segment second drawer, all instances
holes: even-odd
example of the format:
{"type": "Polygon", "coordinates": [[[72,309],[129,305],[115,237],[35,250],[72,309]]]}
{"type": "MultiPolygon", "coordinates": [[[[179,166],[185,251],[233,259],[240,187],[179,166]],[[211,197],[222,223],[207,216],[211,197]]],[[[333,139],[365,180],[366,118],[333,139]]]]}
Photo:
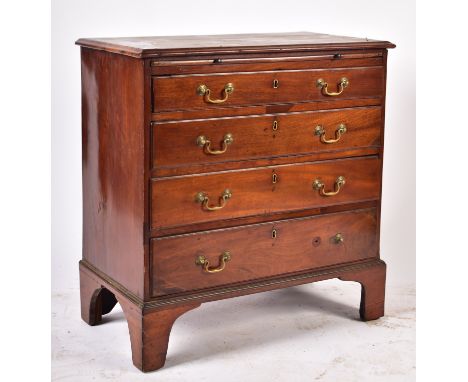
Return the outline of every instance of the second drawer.
{"type": "Polygon", "coordinates": [[[152,125],[152,167],[180,167],[197,164],[211,164],[223,162],[315,153],[327,151],[341,151],[372,146],[380,146],[381,107],[371,107],[339,110],[307,112],[264,116],[225,118],[195,121],[156,123],[152,125]]]}
{"type": "Polygon", "coordinates": [[[376,157],[365,157],[300,164],[295,164],[216,173],[165,178],[156,178],[151,181],[151,228],[155,229],[251,216],[298,210],[378,199],[380,195],[380,159],[376,157]]]}

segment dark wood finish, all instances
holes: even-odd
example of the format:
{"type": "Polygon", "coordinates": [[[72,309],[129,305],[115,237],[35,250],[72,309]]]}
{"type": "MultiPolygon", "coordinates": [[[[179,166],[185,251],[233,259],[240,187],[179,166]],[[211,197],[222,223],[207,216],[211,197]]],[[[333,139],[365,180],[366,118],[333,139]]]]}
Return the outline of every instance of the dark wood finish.
{"type": "Polygon", "coordinates": [[[170,334],[174,321],[181,315],[199,306],[199,304],[182,305],[159,310],[145,311],[124,299],[121,303],[128,324],[132,351],[132,357],[134,365],[141,370],[145,372],[155,370],[163,367],[165,363],[170,334]]]}
{"type": "Polygon", "coordinates": [[[87,323],[92,326],[99,324],[102,320],[102,316],[111,312],[114,307],[117,303],[117,300],[114,294],[104,287],[97,278],[93,278],[87,273],[80,271],[80,289],[81,311],[81,318],[87,323]]]}
{"type": "MultiPolygon", "coordinates": [[[[163,123],[153,123],[152,128],[152,148],[153,168],[180,167],[241,161],[252,159],[302,155],[321,152],[332,152],[332,157],[339,157],[351,149],[380,146],[381,107],[339,110],[308,112],[293,114],[278,114],[266,116],[242,117],[163,123]],[[211,148],[217,150],[221,149],[224,136],[228,133],[232,134],[234,141],[224,154],[216,155],[207,154],[203,147],[198,146],[196,142],[198,136],[206,136],[211,142],[211,148]],[[329,144],[321,142],[320,136],[315,135],[316,126],[321,125],[325,130],[327,139],[335,138],[335,130],[343,122],[347,129],[338,142],[329,144]]],[[[211,166],[211,171],[217,170],[216,166],[211,166]]]]}
{"type": "Polygon", "coordinates": [[[389,42],[300,32],[291,34],[90,39],[81,39],[83,132],[83,259],[80,263],[81,318],[90,325],[96,325],[119,301],[128,322],[134,364],[143,371],[156,370],[164,365],[171,328],[177,317],[202,303],[333,278],[359,282],[362,287],[360,314],[364,321],[383,316],[386,266],[379,258],[380,210],[387,49],[395,46],[389,42]],[[217,148],[226,132],[234,133],[234,142],[222,156],[209,157],[194,143],[199,134],[207,135],[217,148]],[[213,98],[220,97],[222,88],[228,79],[236,86],[227,103],[212,105],[196,94],[196,87],[204,81],[211,89],[213,98]],[[196,192],[205,191],[214,205],[225,188],[231,188],[232,197],[221,211],[206,212],[194,200],[196,192]],[[198,255],[205,255],[215,267],[221,251],[231,250],[231,258],[224,271],[208,275],[195,261],[198,255]],[[328,137],[333,136],[335,125],[342,122],[349,126],[341,141],[331,145],[323,145],[313,133],[316,124],[324,125],[328,137]],[[346,183],[338,196],[321,197],[312,187],[313,180],[319,177],[330,191],[338,174],[346,176],[346,183]],[[326,79],[332,92],[343,75],[349,78],[350,86],[338,97],[324,97],[314,83],[319,77],[326,79]],[[345,242],[334,244],[332,238],[337,232],[342,234],[345,242]],[[274,118],[280,123],[277,131],[271,129],[274,118]],[[279,79],[279,89],[273,89],[272,80],[279,79]],[[272,183],[273,173],[279,178],[272,183]]]}
{"type": "Polygon", "coordinates": [[[152,248],[151,252],[152,266],[153,295],[156,296],[206,288],[305,270],[337,264],[351,262],[378,255],[376,228],[377,222],[376,209],[361,211],[355,211],[290,220],[278,221],[248,226],[169,237],[152,240],[152,248]],[[215,267],[219,262],[219,255],[228,250],[233,258],[226,263],[226,268],[222,272],[210,274],[204,271],[201,266],[194,263],[198,256],[205,256],[215,267]],[[337,243],[334,236],[339,233],[344,237],[343,242],[337,243]]]}
{"type": "Polygon", "coordinates": [[[153,112],[202,108],[212,108],[247,105],[314,101],[321,100],[377,97],[383,93],[384,80],[382,67],[368,67],[370,68],[318,69],[295,71],[269,71],[250,73],[221,73],[203,76],[197,75],[187,75],[164,77],[157,76],[153,77],[153,112]],[[223,104],[213,104],[206,102],[205,97],[197,95],[196,91],[199,85],[204,84],[211,90],[211,99],[222,99],[224,95],[223,89],[227,83],[232,83],[236,89],[223,104]],[[342,94],[336,97],[325,96],[316,85],[318,79],[324,79],[329,85],[329,91],[336,91],[342,77],[349,79],[349,86],[345,88],[342,94]],[[273,82],[276,78],[279,82],[278,88],[273,88],[273,82]]]}
{"type": "Polygon", "coordinates": [[[185,166],[171,167],[153,167],[151,171],[151,178],[162,178],[194,174],[213,173],[231,170],[239,170],[251,168],[274,167],[284,165],[340,159],[359,157],[376,156],[381,156],[382,150],[380,146],[369,146],[365,147],[359,147],[333,151],[334,150],[320,151],[284,156],[272,156],[263,158],[249,159],[238,161],[232,161],[208,163],[190,163],[185,166]]]}
{"type": "Polygon", "coordinates": [[[237,218],[245,216],[266,215],[277,212],[320,207],[331,205],[379,199],[380,185],[379,173],[380,167],[379,159],[375,157],[366,157],[304,164],[298,164],[201,175],[153,179],[151,185],[151,228],[158,228],[237,218]],[[233,193],[224,208],[216,211],[207,211],[195,199],[198,192],[203,192],[210,197],[210,205],[219,205],[219,199],[226,188],[233,193]],[[346,183],[337,195],[326,197],[321,195],[312,186],[315,179],[321,179],[325,184],[325,191],[333,191],[336,179],[340,176],[345,176],[346,183]],[[277,184],[273,183],[273,174],[277,175],[277,184]]]}
{"type": "Polygon", "coordinates": [[[172,75],[229,72],[247,72],[289,70],[335,68],[360,67],[382,66],[383,62],[383,56],[382,51],[371,51],[367,53],[362,53],[362,51],[348,51],[338,52],[334,51],[326,54],[322,53],[303,56],[277,55],[273,57],[255,57],[249,56],[249,59],[236,57],[224,56],[221,58],[202,57],[204,58],[186,60],[182,59],[167,61],[157,60],[151,61],[152,75],[172,75]]]}
{"type": "Polygon", "coordinates": [[[199,306],[198,302],[159,309],[146,309],[142,302],[135,303],[135,296],[131,295],[129,291],[114,282],[110,283],[103,280],[82,262],[80,266],[81,310],[83,320],[92,326],[101,322],[102,314],[109,313],[118,301],[122,308],[128,324],[132,353],[133,364],[142,371],[151,371],[161,368],[165,363],[170,333],[173,324],[178,317],[184,313],[199,306]]]}
{"type": "Polygon", "coordinates": [[[212,221],[190,225],[159,228],[150,231],[150,237],[161,237],[189,233],[240,226],[290,219],[319,215],[358,209],[364,209],[380,206],[380,201],[376,199],[362,202],[339,204],[313,208],[306,208],[301,210],[273,212],[267,215],[245,216],[227,220],[217,221],[212,221]]]}
{"type": "Polygon", "coordinates": [[[81,62],[82,80],[82,125],[83,185],[83,257],[141,297],[144,297],[144,258],[143,225],[145,204],[143,191],[144,179],[142,168],[144,161],[144,142],[143,119],[144,115],[143,92],[143,63],[137,59],[83,49],[81,62]]]}
{"type": "Polygon", "coordinates": [[[85,288],[92,289],[93,285],[101,285],[117,297],[127,319],[132,348],[132,357],[134,365],[142,371],[152,371],[161,368],[165,363],[171,327],[176,319],[184,313],[199,306],[204,302],[208,302],[282,288],[290,287],[307,283],[337,278],[347,281],[355,281],[361,283],[361,301],[359,311],[360,316],[363,321],[377,319],[384,314],[385,275],[386,267],[384,262],[375,258],[347,265],[340,265],[315,269],[306,273],[299,273],[244,283],[233,284],[228,287],[222,287],[207,289],[201,292],[189,293],[155,299],[146,303],[140,300],[119,283],[113,281],[93,267],[84,260],[80,262],[80,279],[90,281],[91,285],[85,288]],[[82,277],[84,273],[88,278],[82,277]]]}
{"type": "Polygon", "coordinates": [[[264,114],[287,113],[320,110],[328,110],[332,109],[356,107],[377,106],[382,104],[380,96],[376,98],[354,99],[328,99],[315,102],[305,103],[290,103],[276,104],[254,105],[248,105],[240,108],[226,107],[211,108],[204,109],[171,111],[154,113],[150,114],[153,121],[160,122],[209,118],[215,118],[229,116],[243,116],[264,114]]]}
{"type": "Polygon", "coordinates": [[[378,319],[384,315],[385,290],[386,272],[386,265],[382,262],[381,266],[377,267],[371,272],[367,270],[361,270],[338,277],[344,281],[355,281],[361,283],[361,299],[359,312],[362,320],[367,321],[378,319]]]}
{"type": "MultiPolygon", "coordinates": [[[[113,280],[84,260],[80,260],[80,272],[91,274],[96,281],[115,295],[119,300],[124,299],[145,311],[185,305],[192,305],[261,292],[271,290],[295,286],[317,281],[337,278],[346,281],[352,281],[371,286],[371,282],[365,283],[366,279],[372,281],[371,274],[380,275],[386,272],[386,264],[378,258],[373,257],[350,263],[334,265],[320,268],[315,268],[311,270],[286,274],[255,280],[199,290],[154,297],[147,301],[143,301],[137,296],[128,291],[124,286],[113,280]],[[367,272],[371,273],[365,277],[367,272]]],[[[377,294],[370,294],[368,300],[364,305],[372,305],[372,300],[377,294]]],[[[378,294],[383,296],[382,291],[378,294]]]]}
{"type": "Polygon", "coordinates": [[[383,49],[396,47],[395,45],[387,41],[370,40],[366,38],[358,38],[307,32],[296,32],[292,33],[242,34],[221,35],[175,36],[140,37],[79,39],[76,43],[81,46],[137,57],[149,57],[182,56],[189,54],[205,55],[205,54],[260,53],[265,54],[269,53],[307,51],[314,51],[348,49],[383,49]]]}

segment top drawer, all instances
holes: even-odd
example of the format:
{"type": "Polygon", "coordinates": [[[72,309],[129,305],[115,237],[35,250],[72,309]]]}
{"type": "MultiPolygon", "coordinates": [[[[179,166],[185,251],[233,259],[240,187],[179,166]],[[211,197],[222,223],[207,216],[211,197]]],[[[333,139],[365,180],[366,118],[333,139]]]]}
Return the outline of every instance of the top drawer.
{"type": "Polygon", "coordinates": [[[337,69],[322,69],[224,73],[205,75],[195,74],[191,75],[157,76],[152,76],[153,112],[176,110],[201,109],[223,107],[283,103],[292,103],[341,99],[379,97],[383,96],[385,79],[383,67],[368,67],[337,69]]]}

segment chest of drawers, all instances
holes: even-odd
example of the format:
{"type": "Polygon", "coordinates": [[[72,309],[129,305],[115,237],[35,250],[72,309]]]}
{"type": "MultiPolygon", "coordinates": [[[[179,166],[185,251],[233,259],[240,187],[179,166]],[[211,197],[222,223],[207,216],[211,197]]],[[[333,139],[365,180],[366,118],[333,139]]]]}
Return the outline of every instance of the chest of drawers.
{"type": "Polygon", "coordinates": [[[80,279],[82,319],[93,326],[119,302],[128,322],[134,364],[145,372],[164,366],[171,327],[177,317],[205,302],[334,278],[359,282],[362,286],[360,316],[365,321],[383,316],[386,265],[379,257],[379,237],[387,49],[395,46],[389,42],[302,32],[283,34],[83,39],[76,41],[81,46],[83,167],[83,258],[80,262],[80,279]]]}

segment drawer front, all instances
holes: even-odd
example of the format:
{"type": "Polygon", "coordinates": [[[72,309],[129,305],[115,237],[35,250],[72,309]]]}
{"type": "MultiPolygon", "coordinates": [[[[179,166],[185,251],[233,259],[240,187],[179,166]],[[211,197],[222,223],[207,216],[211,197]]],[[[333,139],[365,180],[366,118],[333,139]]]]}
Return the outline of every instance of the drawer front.
{"type": "Polygon", "coordinates": [[[153,112],[163,111],[220,107],[282,103],[293,103],[309,101],[373,97],[381,97],[384,90],[384,72],[383,67],[368,67],[366,68],[329,69],[298,70],[294,71],[270,71],[250,73],[223,73],[207,75],[154,76],[152,80],[153,98],[153,112]],[[328,84],[328,88],[316,86],[319,78],[328,84]],[[345,77],[348,82],[346,88],[340,85],[345,77]],[[325,93],[336,93],[342,90],[340,95],[330,96],[325,93]],[[213,104],[208,100],[219,101],[213,104]]]}
{"type": "Polygon", "coordinates": [[[242,227],[151,240],[152,286],[153,296],[175,293],[212,287],[326,266],[360,260],[378,255],[377,224],[376,209],[368,209],[313,217],[260,224],[242,227]],[[224,262],[224,269],[210,274],[207,269],[212,271],[223,267],[223,258],[227,251],[230,258],[224,262]]]}
{"type": "Polygon", "coordinates": [[[380,192],[380,160],[376,157],[358,158],[260,168],[203,175],[194,175],[169,178],[156,178],[151,181],[151,227],[155,229],[166,227],[189,225],[197,223],[229,219],[288,211],[300,210],[318,207],[378,199],[380,192]],[[328,192],[340,191],[334,196],[323,196],[323,191],[328,192]],[[345,177],[345,184],[340,186],[339,176],[345,177]]]}
{"type": "Polygon", "coordinates": [[[380,107],[310,112],[266,116],[244,117],[153,124],[152,143],[152,167],[178,167],[197,164],[209,164],[252,159],[268,158],[328,151],[336,151],[373,146],[380,146],[381,112],[380,107]]]}

